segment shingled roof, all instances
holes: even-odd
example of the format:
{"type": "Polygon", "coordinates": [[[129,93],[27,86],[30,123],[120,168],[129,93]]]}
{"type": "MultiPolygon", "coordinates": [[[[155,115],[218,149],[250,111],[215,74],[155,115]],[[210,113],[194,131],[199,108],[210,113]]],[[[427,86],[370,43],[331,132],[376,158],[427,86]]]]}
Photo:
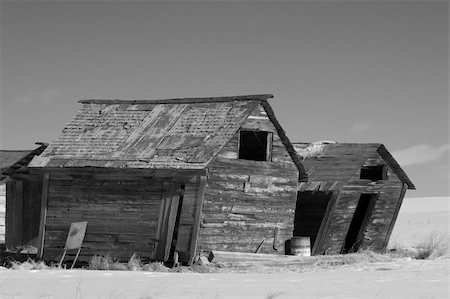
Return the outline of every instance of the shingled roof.
{"type": "Polygon", "coordinates": [[[415,189],[414,185],[400,166],[383,144],[377,143],[347,143],[325,142],[319,142],[315,143],[292,143],[295,149],[302,160],[302,163],[305,168],[310,183],[317,181],[325,181],[330,180],[330,185],[338,186],[348,181],[355,173],[366,161],[370,155],[376,152],[386,161],[386,163],[399,178],[404,183],[408,186],[408,189],[415,189]],[[330,169],[339,167],[339,180],[336,185],[334,173],[330,178],[330,169]]]}
{"type": "Polygon", "coordinates": [[[272,96],[271,94],[226,97],[166,99],[160,100],[81,100],[82,107],[56,140],[50,144],[46,151],[30,163],[30,167],[97,167],[120,168],[158,168],[181,169],[203,169],[238,130],[249,115],[261,103],[277,129],[279,134],[298,166],[302,168],[301,164],[295,151],[279,125],[267,101],[272,96]]]}

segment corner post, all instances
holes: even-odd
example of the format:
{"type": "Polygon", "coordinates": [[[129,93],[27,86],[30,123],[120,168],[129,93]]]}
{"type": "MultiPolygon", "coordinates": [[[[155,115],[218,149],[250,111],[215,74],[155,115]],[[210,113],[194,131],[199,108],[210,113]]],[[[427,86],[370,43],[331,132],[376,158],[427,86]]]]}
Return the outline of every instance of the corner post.
{"type": "Polygon", "coordinates": [[[43,256],[44,246],[45,231],[47,212],[48,191],[50,174],[49,173],[45,173],[43,177],[43,186],[42,190],[41,209],[40,217],[39,236],[39,242],[37,255],[40,260],[43,256]]]}
{"type": "Polygon", "coordinates": [[[311,255],[323,254],[323,246],[329,233],[329,229],[331,221],[331,218],[334,212],[336,205],[337,199],[339,195],[339,191],[333,191],[331,196],[329,200],[318,231],[315,242],[312,245],[311,251],[311,255]]]}
{"type": "Polygon", "coordinates": [[[194,261],[195,256],[197,252],[197,243],[201,220],[203,205],[204,197],[206,182],[206,176],[200,176],[198,180],[198,190],[196,198],[196,206],[194,222],[190,247],[189,254],[189,260],[188,264],[191,265],[194,261]]]}

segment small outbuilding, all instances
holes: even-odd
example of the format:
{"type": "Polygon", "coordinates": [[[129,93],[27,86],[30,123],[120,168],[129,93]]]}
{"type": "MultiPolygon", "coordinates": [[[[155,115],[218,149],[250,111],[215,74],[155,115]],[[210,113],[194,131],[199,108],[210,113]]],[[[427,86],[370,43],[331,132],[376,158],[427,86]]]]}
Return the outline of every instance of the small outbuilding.
{"type": "Polygon", "coordinates": [[[38,225],[40,217],[40,202],[42,187],[42,178],[38,175],[30,175],[27,166],[34,156],[41,154],[48,144],[43,143],[36,143],[40,146],[33,150],[0,150],[0,244],[6,244],[6,249],[12,251],[25,245],[38,236],[38,225]]]}
{"type": "Polygon", "coordinates": [[[380,251],[384,250],[388,243],[400,208],[407,189],[415,189],[414,185],[383,144],[375,143],[361,144],[351,143],[317,142],[319,143],[295,143],[294,147],[301,158],[308,176],[308,182],[302,182],[299,186],[297,205],[296,210],[294,236],[309,236],[311,241],[312,254],[333,254],[354,252],[361,248],[369,248],[380,251]]]}
{"type": "Polygon", "coordinates": [[[198,254],[204,251],[219,250],[284,254],[284,242],[292,236],[297,195],[298,182],[307,178],[299,158],[267,101],[273,95],[250,95],[227,97],[170,99],[147,101],[102,100],[80,100],[83,106],[63,130],[60,136],[39,156],[35,157],[29,166],[32,173],[43,176],[38,255],[47,259],[56,259],[62,254],[70,222],[89,221],[80,258],[87,259],[94,255],[108,255],[122,260],[130,258],[133,253],[143,258],[161,261],[171,260],[176,251],[182,262],[191,263],[198,254]]]}

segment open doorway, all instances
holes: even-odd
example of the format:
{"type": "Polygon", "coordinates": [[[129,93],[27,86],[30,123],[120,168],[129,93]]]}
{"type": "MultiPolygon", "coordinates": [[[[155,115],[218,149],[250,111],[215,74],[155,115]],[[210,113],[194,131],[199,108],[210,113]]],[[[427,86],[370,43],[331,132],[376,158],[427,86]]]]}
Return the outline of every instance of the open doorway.
{"type": "MultiPolygon", "coordinates": [[[[326,214],[333,192],[313,191],[303,191],[298,193],[295,215],[294,230],[294,236],[310,237],[311,248],[314,249],[318,247],[314,242],[320,242],[319,237],[320,229],[324,222],[324,218],[326,214]]],[[[313,249],[312,254],[316,253],[313,249]]]]}
{"type": "Polygon", "coordinates": [[[350,225],[346,237],[344,245],[340,253],[346,253],[357,252],[363,242],[364,238],[364,234],[367,227],[368,222],[372,214],[375,203],[377,196],[376,194],[361,194],[350,225]]]}

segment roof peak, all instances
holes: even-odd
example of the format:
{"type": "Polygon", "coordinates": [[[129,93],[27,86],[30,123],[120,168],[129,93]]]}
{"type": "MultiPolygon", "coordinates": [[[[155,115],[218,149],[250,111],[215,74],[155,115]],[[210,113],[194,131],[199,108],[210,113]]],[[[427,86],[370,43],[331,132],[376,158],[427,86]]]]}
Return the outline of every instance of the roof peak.
{"type": "Polygon", "coordinates": [[[253,95],[243,95],[233,96],[211,97],[204,97],[182,98],[161,99],[149,100],[132,100],[110,99],[86,99],[80,100],[77,102],[84,104],[172,104],[195,103],[222,102],[239,101],[256,100],[260,101],[270,99],[268,98],[273,98],[273,94],[257,94],[253,95]]]}

